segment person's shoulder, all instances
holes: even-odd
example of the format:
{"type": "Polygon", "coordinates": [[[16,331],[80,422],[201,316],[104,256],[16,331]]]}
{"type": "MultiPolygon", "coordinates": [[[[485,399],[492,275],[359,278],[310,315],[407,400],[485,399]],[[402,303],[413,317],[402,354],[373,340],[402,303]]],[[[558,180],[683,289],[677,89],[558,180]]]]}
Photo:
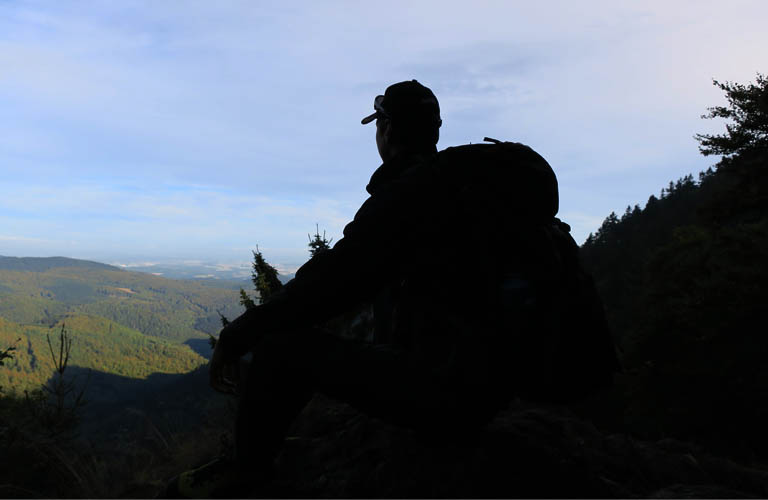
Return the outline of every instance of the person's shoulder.
{"type": "Polygon", "coordinates": [[[438,173],[435,167],[438,155],[437,151],[432,153],[414,154],[401,159],[401,163],[399,169],[400,173],[397,179],[405,183],[420,182],[428,181],[438,173]]]}

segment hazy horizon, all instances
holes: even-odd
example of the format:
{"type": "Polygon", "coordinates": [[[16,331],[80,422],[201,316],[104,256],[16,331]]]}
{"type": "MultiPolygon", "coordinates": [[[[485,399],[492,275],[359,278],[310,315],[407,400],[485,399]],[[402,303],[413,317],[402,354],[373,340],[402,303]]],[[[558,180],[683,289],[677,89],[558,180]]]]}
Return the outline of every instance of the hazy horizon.
{"type": "MultiPolygon", "coordinates": [[[[65,255],[4,255],[0,254],[0,258],[6,257],[17,258],[67,258],[95,262],[113,266],[128,270],[134,270],[163,276],[174,273],[168,270],[187,271],[182,274],[197,278],[209,277],[239,279],[250,279],[252,266],[252,260],[245,259],[228,261],[221,261],[214,259],[192,259],[156,258],[147,257],[114,259],[110,258],[88,257],[76,257],[65,255]],[[208,274],[203,273],[202,269],[208,269],[208,274]],[[194,274],[195,270],[199,271],[203,274],[194,274]]],[[[277,264],[278,273],[283,276],[291,276],[298,267],[285,267],[277,264]]]]}

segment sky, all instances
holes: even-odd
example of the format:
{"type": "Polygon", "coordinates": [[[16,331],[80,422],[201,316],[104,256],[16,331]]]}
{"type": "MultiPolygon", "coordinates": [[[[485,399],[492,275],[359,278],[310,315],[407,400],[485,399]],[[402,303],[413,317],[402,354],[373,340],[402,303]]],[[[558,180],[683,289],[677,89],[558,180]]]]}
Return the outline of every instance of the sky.
{"type": "Polygon", "coordinates": [[[0,255],[29,256],[59,255],[116,263],[176,261],[247,263],[257,245],[269,262],[288,273],[308,259],[307,236],[317,226],[336,241],[367,195],[364,188],[380,161],[375,147],[375,125],[361,126],[360,119],[372,112],[373,98],[392,83],[415,78],[432,89],[440,101],[443,123],[439,148],[481,141],[486,136],[528,144],[548,160],[560,180],[560,218],[569,223],[579,244],[610,214],[644,202],[672,180],[707,169],[718,158],[700,156],[693,134],[722,131],[724,123],[700,118],[708,108],[726,102],[711,79],[746,83],[767,72],[768,4],[765,0],[720,2],[510,1],[236,1],[0,1],[0,255]]]}

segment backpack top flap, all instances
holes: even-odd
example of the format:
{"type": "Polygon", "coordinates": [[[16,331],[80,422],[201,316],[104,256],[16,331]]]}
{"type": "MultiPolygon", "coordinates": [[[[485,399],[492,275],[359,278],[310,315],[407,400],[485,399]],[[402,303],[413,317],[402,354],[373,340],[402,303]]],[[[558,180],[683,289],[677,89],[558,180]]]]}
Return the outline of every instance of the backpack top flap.
{"type": "Polygon", "coordinates": [[[559,210],[559,200],[557,179],[551,167],[541,156],[528,146],[512,142],[501,142],[492,144],[471,144],[447,148],[437,154],[437,164],[444,176],[455,184],[463,186],[481,185],[488,190],[488,195],[503,202],[506,209],[522,218],[528,219],[532,223],[549,223],[559,210]]]}

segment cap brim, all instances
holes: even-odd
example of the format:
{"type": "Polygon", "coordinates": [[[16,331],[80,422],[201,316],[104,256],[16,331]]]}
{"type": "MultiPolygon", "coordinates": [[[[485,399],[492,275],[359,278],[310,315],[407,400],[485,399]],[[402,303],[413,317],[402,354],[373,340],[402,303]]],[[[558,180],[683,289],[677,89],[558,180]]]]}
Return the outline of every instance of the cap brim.
{"type": "Polygon", "coordinates": [[[366,117],[361,120],[361,124],[367,124],[371,122],[377,118],[378,116],[378,111],[377,111],[372,114],[366,117]]]}

